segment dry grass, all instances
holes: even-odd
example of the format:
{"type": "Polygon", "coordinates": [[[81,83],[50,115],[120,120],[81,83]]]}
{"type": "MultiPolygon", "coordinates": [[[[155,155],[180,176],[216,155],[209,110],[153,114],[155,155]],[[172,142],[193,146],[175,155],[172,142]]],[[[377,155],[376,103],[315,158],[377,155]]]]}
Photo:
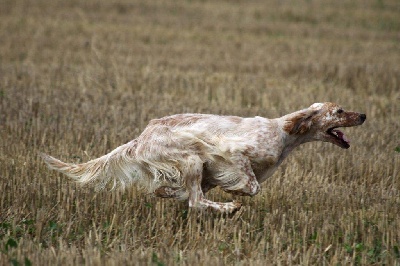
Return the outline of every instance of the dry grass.
{"type": "MultiPolygon", "coordinates": [[[[400,264],[400,154],[394,150],[399,145],[400,47],[400,6],[397,0],[307,1],[150,1],[98,0],[44,1],[0,0],[0,264],[40,265],[105,264],[207,265],[224,264],[250,265],[267,264],[400,264]],[[264,184],[262,193],[253,198],[240,198],[245,204],[243,211],[233,216],[189,210],[185,203],[153,198],[137,190],[94,193],[93,189],[79,187],[55,172],[47,170],[36,153],[43,151],[68,161],[85,161],[99,156],[137,136],[151,118],[185,112],[197,112],[276,117],[319,101],[334,101],[349,109],[366,112],[368,120],[362,127],[345,130],[353,143],[349,151],[328,144],[316,143],[305,145],[289,157],[277,173],[264,184]]],[[[231,200],[232,196],[215,189],[209,197],[223,201],[231,200]]]]}

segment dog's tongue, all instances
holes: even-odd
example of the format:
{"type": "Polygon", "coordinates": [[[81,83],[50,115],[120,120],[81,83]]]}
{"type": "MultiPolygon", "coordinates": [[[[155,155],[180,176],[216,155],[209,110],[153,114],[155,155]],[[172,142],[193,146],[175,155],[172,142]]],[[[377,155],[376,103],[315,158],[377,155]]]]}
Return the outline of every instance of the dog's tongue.
{"type": "Polygon", "coordinates": [[[337,129],[333,130],[333,132],[335,132],[338,137],[347,143],[351,142],[349,140],[349,138],[348,140],[344,133],[339,130],[335,130],[337,129]]]}

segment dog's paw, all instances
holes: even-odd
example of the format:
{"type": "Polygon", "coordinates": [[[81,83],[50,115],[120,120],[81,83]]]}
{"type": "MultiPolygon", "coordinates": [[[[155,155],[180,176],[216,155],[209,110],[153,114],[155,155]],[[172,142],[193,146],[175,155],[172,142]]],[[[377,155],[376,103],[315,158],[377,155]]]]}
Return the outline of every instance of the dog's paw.
{"type": "Polygon", "coordinates": [[[234,200],[234,201],[228,203],[224,203],[226,204],[224,207],[224,211],[227,213],[231,214],[236,212],[241,209],[242,205],[240,202],[234,200]]]}

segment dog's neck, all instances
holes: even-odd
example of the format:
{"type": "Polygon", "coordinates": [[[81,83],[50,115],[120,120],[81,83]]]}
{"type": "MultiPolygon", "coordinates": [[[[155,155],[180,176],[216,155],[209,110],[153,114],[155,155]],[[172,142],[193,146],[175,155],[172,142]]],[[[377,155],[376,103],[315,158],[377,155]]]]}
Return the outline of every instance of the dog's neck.
{"type": "Polygon", "coordinates": [[[298,111],[293,113],[289,114],[277,119],[278,120],[280,120],[279,123],[282,130],[282,141],[284,144],[281,155],[278,161],[278,164],[281,164],[284,159],[289,155],[289,153],[302,144],[305,143],[313,141],[312,137],[311,139],[311,134],[308,132],[301,134],[290,134],[284,130],[283,129],[286,122],[287,121],[297,116],[302,111],[298,111]]]}

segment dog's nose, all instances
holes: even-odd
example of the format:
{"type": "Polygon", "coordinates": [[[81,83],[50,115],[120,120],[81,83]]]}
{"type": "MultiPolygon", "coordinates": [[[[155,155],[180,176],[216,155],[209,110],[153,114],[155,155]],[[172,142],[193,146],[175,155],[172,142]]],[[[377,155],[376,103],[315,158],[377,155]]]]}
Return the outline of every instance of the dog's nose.
{"type": "Polygon", "coordinates": [[[366,119],[366,114],[362,114],[361,113],[360,118],[362,121],[363,123],[366,119]]]}

